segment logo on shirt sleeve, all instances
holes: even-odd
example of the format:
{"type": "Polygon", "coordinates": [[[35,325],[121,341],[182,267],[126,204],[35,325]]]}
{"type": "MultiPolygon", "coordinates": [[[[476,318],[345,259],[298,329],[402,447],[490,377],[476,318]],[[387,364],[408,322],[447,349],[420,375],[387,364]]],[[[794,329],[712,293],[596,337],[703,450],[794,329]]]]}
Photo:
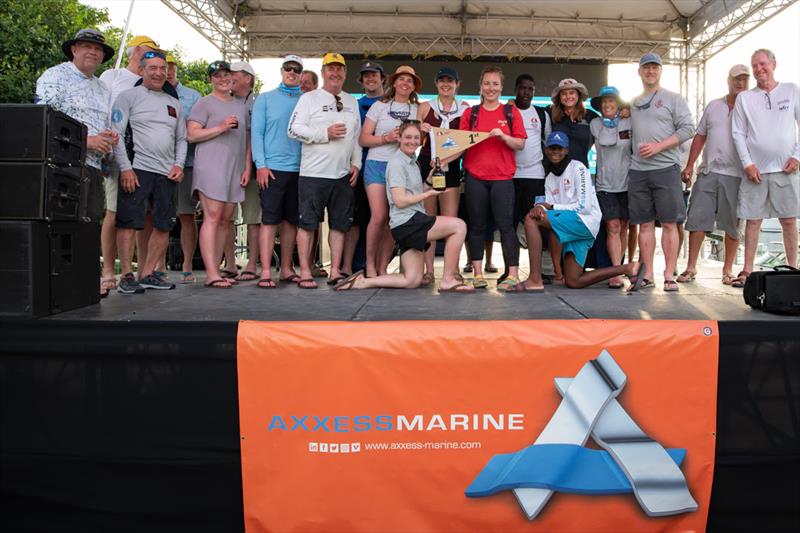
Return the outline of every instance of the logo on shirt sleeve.
{"type": "Polygon", "coordinates": [[[177,118],[177,112],[176,108],[170,105],[167,105],[167,111],[169,116],[175,118],[177,118]]]}

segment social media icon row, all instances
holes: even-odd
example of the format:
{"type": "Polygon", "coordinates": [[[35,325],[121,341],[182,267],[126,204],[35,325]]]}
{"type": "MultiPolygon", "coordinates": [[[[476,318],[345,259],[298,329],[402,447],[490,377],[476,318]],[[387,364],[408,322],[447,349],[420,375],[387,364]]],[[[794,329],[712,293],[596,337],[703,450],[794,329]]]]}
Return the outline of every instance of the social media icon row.
{"type": "Polygon", "coordinates": [[[357,453],[361,451],[361,443],[325,443],[309,442],[308,451],[316,453],[357,453]]]}

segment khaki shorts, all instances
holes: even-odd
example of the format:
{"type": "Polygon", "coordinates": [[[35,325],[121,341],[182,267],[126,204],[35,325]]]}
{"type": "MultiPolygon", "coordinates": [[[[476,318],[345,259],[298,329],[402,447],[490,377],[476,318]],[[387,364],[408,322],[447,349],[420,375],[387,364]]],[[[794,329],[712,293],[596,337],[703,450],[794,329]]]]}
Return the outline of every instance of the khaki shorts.
{"type": "Polygon", "coordinates": [[[242,216],[242,222],[248,225],[261,224],[261,203],[258,184],[254,172],[251,179],[245,189],[245,200],[240,205],[242,216]]]}
{"type": "Polygon", "coordinates": [[[112,212],[117,212],[117,207],[119,184],[119,177],[120,171],[118,166],[111,164],[109,170],[109,175],[105,177],[103,182],[105,195],[105,210],[112,212]]]}
{"type": "Polygon", "coordinates": [[[789,174],[783,172],[761,173],[761,182],[757,184],[746,178],[742,179],[739,196],[738,207],[738,216],[745,220],[754,220],[774,218],[792,218],[800,215],[800,173],[796,172],[789,174]]]}
{"type": "Polygon", "coordinates": [[[184,170],[184,176],[182,181],[177,185],[176,189],[177,199],[176,197],[177,215],[194,215],[197,207],[198,199],[193,195],[192,184],[192,179],[193,167],[186,167],[184,170]]]}
{"type": "Polygon", "coordinates": [[[709,232],[713,231],[715,226],[722,230],[732,239],[739,240],[741,236],[737,211],[737,207],[741,178],[710,172],[706,174],[699,174],[697,180],[692,189],[688,211],[688,217],[685,227],[686,231],[696,231],[709,232]]]}

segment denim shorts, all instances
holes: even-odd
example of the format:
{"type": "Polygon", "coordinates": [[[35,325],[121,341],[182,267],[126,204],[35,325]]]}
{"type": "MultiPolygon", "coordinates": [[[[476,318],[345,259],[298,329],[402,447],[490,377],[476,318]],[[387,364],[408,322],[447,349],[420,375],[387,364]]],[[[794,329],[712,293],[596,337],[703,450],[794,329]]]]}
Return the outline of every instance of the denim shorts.
{"type": "Polygon", "coordinates": [[[386,182],[385,178],[387,165],[388,162],[384,161],[370,160],[366,160],[363,174],[364,176],[364,185],[367,186],[373,184],[379,184],[385,186],[386,182]]]}

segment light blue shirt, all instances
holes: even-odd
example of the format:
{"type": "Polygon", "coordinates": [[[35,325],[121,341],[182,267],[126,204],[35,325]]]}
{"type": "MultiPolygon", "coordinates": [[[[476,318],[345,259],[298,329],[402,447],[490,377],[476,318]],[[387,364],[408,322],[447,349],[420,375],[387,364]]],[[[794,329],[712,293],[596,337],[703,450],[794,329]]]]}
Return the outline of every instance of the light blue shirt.
{"type": "MultiPolygon", "coordinates": [[[[49,105],[86,125],[88,129],[88,135],[94,136],[105,130],[110,128],[110,109],[111,90],[96,76],[87,77],[71,62],[65,62],[48,69],[37,79],[34,103],[49,105]]],[[[103,154],[90,149],[87,154],[85,163],[100,170],[103,154]]]]}
{"type": "MultiPolygon", "coordinates": [[[[198,91],[178,83],[176,88],[183,111],[183,115],[187,120],[191,113],[192,108],[202,96],[198,91]]],[[[184,167],[192,167],[194,158],[195,147],[194,143],[188,143],[187,155],[184,167]]]]}
{"type": "Polygon", "coordinates": [[[300,167],[302,143],[287,136],[287,128],[292,114],[301,94],[291,94],[278,88],[258,95],[254,105],[251,118],[252,126],[251,142],[252,146],[252,156],[257,169],[267,168],[290,172],[298,172],[300,167]]]}

